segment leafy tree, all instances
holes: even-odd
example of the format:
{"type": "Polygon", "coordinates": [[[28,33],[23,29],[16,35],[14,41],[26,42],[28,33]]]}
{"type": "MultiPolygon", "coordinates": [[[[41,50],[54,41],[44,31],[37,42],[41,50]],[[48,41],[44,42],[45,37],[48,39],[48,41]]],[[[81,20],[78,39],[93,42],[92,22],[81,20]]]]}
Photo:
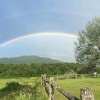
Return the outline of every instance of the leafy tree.
{"type": "Polygon", "coordinates": [[[80,31],[78,35],[78,42],[74,43],[76,44],[75,54],[76,52],[76,59],[79,63],[86,64],[87,68],[88,69],[86,69],[89,74],[90,72],[95,70],[96,66],[98,66],[100,63],[100,18],[94,18],[90,23],[89,21],[85,29],[80,31]]]}
{"type": "Polygon", "coordinates": [[[72,70],[77,73],[80,73],[79,70],[83,65],[82,64],[74,63],[63,63],[55,64],[57,63],[51,64],[47,63],[49,64],[0,64],[0,78],[10,78],[25,77],[30,77],[37,76],[35,77],[39,76],[40,78],[41,74],[45,74],[46,72],[47,76],[48,76],[60,74],[63,74],[67,72],[67,73],[71,71],[69,70],[72,70]]]}

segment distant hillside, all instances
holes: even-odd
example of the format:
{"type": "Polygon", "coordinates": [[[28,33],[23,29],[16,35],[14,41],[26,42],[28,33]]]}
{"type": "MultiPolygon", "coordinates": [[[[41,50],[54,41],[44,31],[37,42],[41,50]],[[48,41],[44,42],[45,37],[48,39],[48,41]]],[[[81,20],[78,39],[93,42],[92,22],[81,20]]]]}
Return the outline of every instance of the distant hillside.
{"type": "Polygon", "coordinates": [[[58,61],[53,59],[47,58],[36,56],[21,56],[19,57],[5,58],[0,58],[0,64],[10,64],[8,63],[17,64],[24,64],[37,63],[61,63],[61,61],[58,61]]]}

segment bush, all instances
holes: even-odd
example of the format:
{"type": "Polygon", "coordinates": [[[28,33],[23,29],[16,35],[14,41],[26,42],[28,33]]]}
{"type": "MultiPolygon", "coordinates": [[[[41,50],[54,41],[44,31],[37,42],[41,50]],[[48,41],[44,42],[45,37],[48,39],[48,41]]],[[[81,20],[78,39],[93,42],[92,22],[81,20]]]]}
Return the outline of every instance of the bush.
{"type": "Polygon", "coordinates": [[[44,98],[42,92],[44,90],[41,90],[41,86],[40,83],[36,82],[35,81],[35,85],[33,87],[28,85],[21,85],[17,82],[9,82],[11,83],[7,83],[5,88],[1,89],[0,92],[0,100],[46,100],[46,99],[45,95],[44,98]]]}

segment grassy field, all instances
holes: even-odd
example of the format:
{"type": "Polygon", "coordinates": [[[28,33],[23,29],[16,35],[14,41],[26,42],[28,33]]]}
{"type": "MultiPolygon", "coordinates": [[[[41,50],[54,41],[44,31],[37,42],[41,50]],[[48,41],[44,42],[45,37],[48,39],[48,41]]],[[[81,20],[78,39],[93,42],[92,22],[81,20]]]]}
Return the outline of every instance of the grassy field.
{"type": "Polygon", "coordinates": [[[40,78],[36,78],[36,77],[34,78],[27,78],[11,79],[0,79],[0,100],[47,100],[47,96],[42,87],[41,86],[40,78]]]}
{"type": "MultiPolygon", "coordinates": [[[[40,78],[21,78],[19,79],[0,79],[0,100],[47,100],[47,96],[45,92],[41,86],[40,82],[40,78]],[[11,82],[15,82],[14,84],[11,84],[7,86],[6,83],[9,82],[7,83],[11,82]],[[15,83],[18,82],[19,84],[20,85],[16,84],[15,83]]],[[[61,87],[65,90],[78,97],[80,96],[80,88],[87,87],[88,87],[92,89],[94,94],[95,100],[100,100],[100,78],[89,78],[87,79],[67,79],[59,80],[55,81],[55,84],[61,87]]],[[[55,100],[66,100],[66,98],[56,90],[55,93],[55,100]]]]}
{"type": "MultiPolygon", "coordinates": [[[[100,78],[89,78],[87,79],[69,79],[59,80],[55,82],[56,84],[60,86],[65,90],[69,92],[75,96],[80,97],[80,88],[87,87],[91,88],[94,94],[95,100],[100,100],[100,78]]],[[[56,95],[55,95],[58,99],[56,100],[66,100],[65,97],[61,96],[63,95],[61,94],[57,92],[56,91],[56,95]]]]}

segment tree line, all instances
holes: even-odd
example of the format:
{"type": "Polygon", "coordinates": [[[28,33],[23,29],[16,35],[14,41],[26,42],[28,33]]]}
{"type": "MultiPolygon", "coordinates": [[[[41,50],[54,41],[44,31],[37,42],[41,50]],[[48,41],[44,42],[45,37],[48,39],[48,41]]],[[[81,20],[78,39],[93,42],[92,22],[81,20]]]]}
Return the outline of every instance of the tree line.
{"type": "MultiPolygon", "coordinates": [[[[53,75],[58,75],[56,74],[62,75],[66,73],[73,73],[73,72],[78,74],[85,73],[87,73],[82,69],[85,69],[85,66],[83,64],[75,63],[58,63],[54,64],[0,64],[0,78],[10,78],[25,77],[37,77],[42,75],[40,74],[45,74],[45,73],[50,76],[53,75]]],[[[100,73],[100,68],[97,68],[97,73],[100,73]]]]}
{"type": "Polygon", "coordinates": [[[21,77],[34,77],[34,76],[36,77],[42,75],[40,74],[44,74],[46,73],[48,75],[54,75],[67,73],[72,72],[76,72],[77,74],[80,70],[82,66],[81,64],[75,63],[58,63],[54,64],[0,64],[0,77],[2,78],[21,77]]]}

